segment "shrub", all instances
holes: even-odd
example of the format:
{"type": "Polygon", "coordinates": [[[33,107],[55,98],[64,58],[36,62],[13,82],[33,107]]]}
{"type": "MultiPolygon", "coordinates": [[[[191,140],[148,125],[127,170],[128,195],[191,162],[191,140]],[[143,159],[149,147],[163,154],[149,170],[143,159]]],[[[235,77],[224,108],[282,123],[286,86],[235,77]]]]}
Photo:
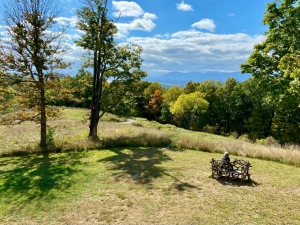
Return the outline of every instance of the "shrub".
{"type": "Polygon", "coordinates": [[[219,133],[217,131],[217,126],[213,126],[207,125],[203,127],[203,132],[214,134],[215,134],[219,133]]]}
{"type": "Polygon", "coordinates": [[[50,145],[54,146],[54,142],[55,128],[50,128],[47,130],[46,137],[46,141],[48,145],[50,145]]]}
{"type": "Polygon", "coordinates": [[[270,136],[264,139],[258,139],[257,138],[256,143],[264,145],[275,146],[280,146],[279,142],[274,138],[274,137],[270,136]]]}
{"type": "Polygon", "coordinates": [[[239,138],[238,137],[238,133],[235,131],[230,133],[230,137],[234,138],[235,139],[239,138]]]}
{"type": "Polygon", "coordinates": [[[238,137],[238,139],[242,141],[245,141],[250,142],[250,140],[248,134],[244,134],[238,137]]]}

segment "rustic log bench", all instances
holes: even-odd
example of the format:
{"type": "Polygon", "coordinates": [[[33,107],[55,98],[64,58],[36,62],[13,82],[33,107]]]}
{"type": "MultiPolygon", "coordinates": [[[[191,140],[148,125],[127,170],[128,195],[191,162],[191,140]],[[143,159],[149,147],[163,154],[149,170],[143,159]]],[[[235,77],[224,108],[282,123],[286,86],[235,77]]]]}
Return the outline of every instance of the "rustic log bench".
{"type": "Polygon", "coordinates": [[[244,182],[246,178],[250,180],[250,171],[251,164],[247,161],[240,159],[236,159],[232,162],[228,163],[221,160],[215,160],[213,157],[211,163],[212,174],[212,178],[214,178],[225,177],[226,181],[228,179],[240,179],[242,183],[243,182],[244,182]]]}

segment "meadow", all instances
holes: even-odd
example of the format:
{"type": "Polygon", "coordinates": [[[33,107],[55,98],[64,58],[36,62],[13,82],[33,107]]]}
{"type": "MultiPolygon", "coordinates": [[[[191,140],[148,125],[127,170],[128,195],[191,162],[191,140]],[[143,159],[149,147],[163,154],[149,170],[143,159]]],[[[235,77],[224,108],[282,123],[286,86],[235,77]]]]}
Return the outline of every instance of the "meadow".
{"type": "Polygon", "coordinates": [[[38,125],[31,123],[10,127],[0,126],[0,224],[300,224],[299,208],[300,186],[300,152],[297,146],[264,145],[236,139],[232,137],[224,137],[198,132],[191,132],[168,125],[163,125],[138,118],[132,118],[133,122],[127,123],[126,119],[108,115],[99,124],[100,142],[92,142],[87,139],[88,124],[84,124],[82,120],[87,111],[80,109],[65,109],[59,119],[48,122],[54,131],[48,135],[53,142],[48,155],[41,155],[37,146],[39,138],[38,125]],[[221,158],[224,151],[228,151],[232,160],[237,157],[251,162],[251,181],[241,183],[237,180],[212,179],[209,160],[221,158]]]}

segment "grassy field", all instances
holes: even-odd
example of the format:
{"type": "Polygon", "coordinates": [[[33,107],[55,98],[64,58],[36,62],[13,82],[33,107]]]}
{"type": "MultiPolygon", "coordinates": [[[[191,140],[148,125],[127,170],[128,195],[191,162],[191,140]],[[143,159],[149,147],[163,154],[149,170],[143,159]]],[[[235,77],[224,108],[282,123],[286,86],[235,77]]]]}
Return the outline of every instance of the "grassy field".
{"type": "Polygon", "coordinates": [[[228,138],[186,131],[170,126],[164,126],[138,119],[131,124],[123,123],[123,119],[108,117],[99,124],[101,141],[97,143],[86,142],[87,126],[80,121],[85,111],[68,109],[60,119],[50,122],[55,129],[56,152],[48,155],[25,154],[36,146],[38,135],[35,125],[30,123],[10,128],[0,127],[2,155],[17,155],[0,158],[0,224],[300,224],[300,185],[299,150],[295,147],[287,149],[271,146],[263,146],[228,138]],[[251,164],[251,181],[242,184],[238,181],[227,181],[223,179],[212,179],[209,161],[213,158],[221,158],[224,150],[231,152],[230,159],[239,158],[249,160],[251,164]]]}

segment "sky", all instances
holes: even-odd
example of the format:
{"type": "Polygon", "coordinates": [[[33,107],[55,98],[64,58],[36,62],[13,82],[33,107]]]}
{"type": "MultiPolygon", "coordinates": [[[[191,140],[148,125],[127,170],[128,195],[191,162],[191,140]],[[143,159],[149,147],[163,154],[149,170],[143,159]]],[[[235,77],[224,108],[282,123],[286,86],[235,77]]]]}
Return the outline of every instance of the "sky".
{"type": "MultiPolygon", "coordinates": [[[[267,31],[268,27],[262,24],[263,17],[266,10],[266,6],[271,0],[159,0],[131,0],[133,1],[108,0],[108,15],[111,19],[116,20],[116,24],[118,31],[115,37],[115,41],[119,44],[137,44],[143,48],[142,58],[143,62],[142,69],[148,73],[148,76],[159,76],[173,71],[184,72],[189,72],[196,71],[201,72],[214,71],[227,73],[239,71],[240,64],[245,62],[252,51],[254,44],[262,42],[265,38],[263,34],[267,31]]],[[[82,5],[79,0],[59,0],[63,9],[62,12],[56,20],[60,23],[69,23],[69,27],[67,31],[69,50],[65,56],[68,61],[74,62],[73,74],[76,73],[80,64],[83,51],[74,44],[74,40],[79,39],[82,33],[76,28],[76,12],[82,5]]]]}

